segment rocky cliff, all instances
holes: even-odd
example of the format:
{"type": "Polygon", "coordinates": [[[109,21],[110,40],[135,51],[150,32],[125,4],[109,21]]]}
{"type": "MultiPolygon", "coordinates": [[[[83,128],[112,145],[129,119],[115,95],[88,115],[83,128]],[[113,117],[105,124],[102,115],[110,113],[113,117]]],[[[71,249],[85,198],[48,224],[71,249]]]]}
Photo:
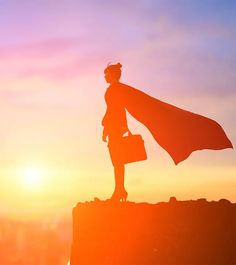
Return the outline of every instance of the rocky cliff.
{"type": "Polygon", "coordinates": [[[204,199],[200,199],[195,201],[177,201],[173,196],[168,203],[162,202],[156,204],[127,202],[117,203],[112,203],[108,201],[101,201],[97,200],[92,202],[80,203],[73,209],[73,241],[71,253],[71,265],[94,264],[128,265],[143,264],[141,265],[154,264],[186,264],[190,265],[211,264],[236,264],[236,205],[224,199],[217,202],[213,201],[209,202],[204,199]]]}

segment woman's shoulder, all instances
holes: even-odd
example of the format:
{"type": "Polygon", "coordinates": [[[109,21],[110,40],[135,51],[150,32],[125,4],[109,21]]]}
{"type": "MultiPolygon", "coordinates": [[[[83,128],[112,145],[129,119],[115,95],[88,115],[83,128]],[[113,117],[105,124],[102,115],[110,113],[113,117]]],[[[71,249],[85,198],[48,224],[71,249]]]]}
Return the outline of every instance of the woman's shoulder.
{"type": "Polygon", "coordinates": [[[122,91],[128,86],[122,83],[118,82],[117,83],[111,84],[107,89],[107,91],[110,91],[112,93],[116,93],[118,94],[122,91]]]}
{"type": "Polygon", "coordinates": [[[121,83],[114,83],[116,84],[111,84],[107,89],[105,94],[110,95],[114,95],[119,94],[121,86],[121,83]]]}
{"type": "Polygon", "coordinates": [[[120,83],[115,83],[117,84],[113,84],[108,87],[105,94],[105,99],[109,101],[115,101],[119,102],[122,98],[123,92],[122,94],[123,87],[122,89],[122,84],[120,83]]]}

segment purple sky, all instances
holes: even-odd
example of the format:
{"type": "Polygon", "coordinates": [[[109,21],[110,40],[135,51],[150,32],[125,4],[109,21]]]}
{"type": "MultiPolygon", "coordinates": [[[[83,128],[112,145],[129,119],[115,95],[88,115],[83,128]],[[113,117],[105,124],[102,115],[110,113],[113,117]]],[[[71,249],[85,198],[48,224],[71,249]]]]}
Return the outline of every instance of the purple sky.
{"type": "MultiPolygon", "coordinates": [[[[10,189],[9,179],[14,182],[14,174],[9,170],[25,164],[37,162],[53,168],[57,167],[61,175],[60,185],[65,186],[65,175],[72,174],[66,195],[70,204],[78,199],[87,199],[99,192],[103,196],[110,194],[113,186],[112,170],[106,148],[101,141],[101,121],[105,108],[103,95],[107,86],[103,78],[103,68],[110,62],[121,62],[123,66],[123,81],[160,99],[189,110],[215,119],[222,125],[234,145],[236,141],[236,126],[235,122],[236,104],[236,2],[212,0],[144,1],[88,1],[54,0],[12,1],[0,1],[0,37],[0,109],[1,113],[0,142],[2,148],[0,185],[5,189],[10,189]],[[76,189],[70,192],[70,187],[77,185],[88,191],[76,195],[76,189]],[[101,191],[97,188],[97,183],[103,183],[104,187],[101,191]],[[95,161],[93,170],[89,164],[90,159],[95,161]],[[99,172],[104,172],[102,178],[99,172]]],[[[150,154],[150,159],[145,165],[131,166],[127,183],[133,193],[133,199],[141,198],[152,201],[166,199],[169,195],[176,194],[183,198],[204,196],[211,198],[228,197],[232,200],[236,200],[233,190],[236,186],[236,158],[233,150],[197,153],[177,168],[172,165],[168,155],[155,145],[147,131],[138,125],[131,118],[130,125],[145,136],[150,154]],[[145,183],[141,175],[148,172],[150,181],[145,183]],[[158,189],[159,196],[156,200],[154,188],[158,189]],[[190,169],[195,172],[192,178],[188,173],[190,169]],[[202,193],[202,186],[209,187],[202,193]],[[186,193],[186,185],[190,191],[186,193]]],[[[56,200],[63,190],[59,188],[54,195],[48,195],[50,199],[56,200]]],[[[8,195],[1,195],[4,202],[8,202],[8,195]]]]}

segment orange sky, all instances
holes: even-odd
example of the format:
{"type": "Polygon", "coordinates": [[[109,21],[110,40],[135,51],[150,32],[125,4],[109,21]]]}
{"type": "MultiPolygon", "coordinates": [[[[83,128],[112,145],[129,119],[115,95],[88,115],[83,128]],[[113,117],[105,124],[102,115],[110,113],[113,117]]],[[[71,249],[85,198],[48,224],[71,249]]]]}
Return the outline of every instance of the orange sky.
{"type": "MultiPolygon", "coordinates": [[[[104,95],[107,85],[103,78],[103,70],[107,63],[120,61],[123,65],[122,81],[167,102],[214,119],[222,125],[234,145],[236,138],[235,116],[236,96],[234,87],[236,82],[235,73],[235,17],[231,12],[231,6],[217,4],[211,7],[209,2],[204,8],[194,3],[186,5],[186,10],[170,4],[150,2],[146,5],[140,4],[135,6],[114,4],[101,5],[71,0],[71,5],[61,2],[57,6],[49,4],[43,7],[36,3],[19,5],[13,1],[1,7],[7,14],[10,9],[12,17],[3,16],[1,20],[9,31],[3,31],[0,55],[0,110],[1,114],[0,135],[1,148],[0,189],[0,202],[2,213],[35,213],[47,212],[52,214],[70,210],[79,201],[91,200],[94,196],[104,199],[111,196],[114,186],[113,171],[106,145],[101,139],[102,130],[101,122],[105,109],[104,95]],[[30,167],[39,179],[37,183],[31,183],[25,174],[30,167]],[[29,17],[23,17],[24,12],[30,13],[29,17]],[[168,12],[172,6],[177,12],[168,12]],[[90,19],[84,15],[90,13],[90,19]]],[[[131,164],[126,167],[126,186],[129,193],[129,200],[155,202],[165,200],[174,195],[179,199],[193,199],[204,197],[210,200],[217,200],[224,197],[236,203],[236,159],[234,150],[210,151],[195,152],[186,160],[176,167],[166,152],[157,145],[146,128],[129,116],[129,126],[132,131],[143,135],[148,155],[148,161],[131,164]]]]}

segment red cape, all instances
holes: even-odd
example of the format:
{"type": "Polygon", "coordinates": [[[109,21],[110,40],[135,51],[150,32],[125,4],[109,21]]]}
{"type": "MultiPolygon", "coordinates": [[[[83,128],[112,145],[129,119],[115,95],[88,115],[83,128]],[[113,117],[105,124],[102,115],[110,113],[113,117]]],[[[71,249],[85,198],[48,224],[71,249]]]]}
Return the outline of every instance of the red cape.
{"type": "Polygon", "coordinates": [[[205,149],[209,149],[218,150],[228,148],[233,148],[232,144],[219,124],[215,121],[206,117],[184,110],[170,104],[161,101],[146,94],[139,90],[124,84],[119,83],[117,88],[119,92],[125,107],[132,116],[146,126],[160,146],[167,151],[174,161],[176,165],[187,158],[193,151],[205,149]]]}

